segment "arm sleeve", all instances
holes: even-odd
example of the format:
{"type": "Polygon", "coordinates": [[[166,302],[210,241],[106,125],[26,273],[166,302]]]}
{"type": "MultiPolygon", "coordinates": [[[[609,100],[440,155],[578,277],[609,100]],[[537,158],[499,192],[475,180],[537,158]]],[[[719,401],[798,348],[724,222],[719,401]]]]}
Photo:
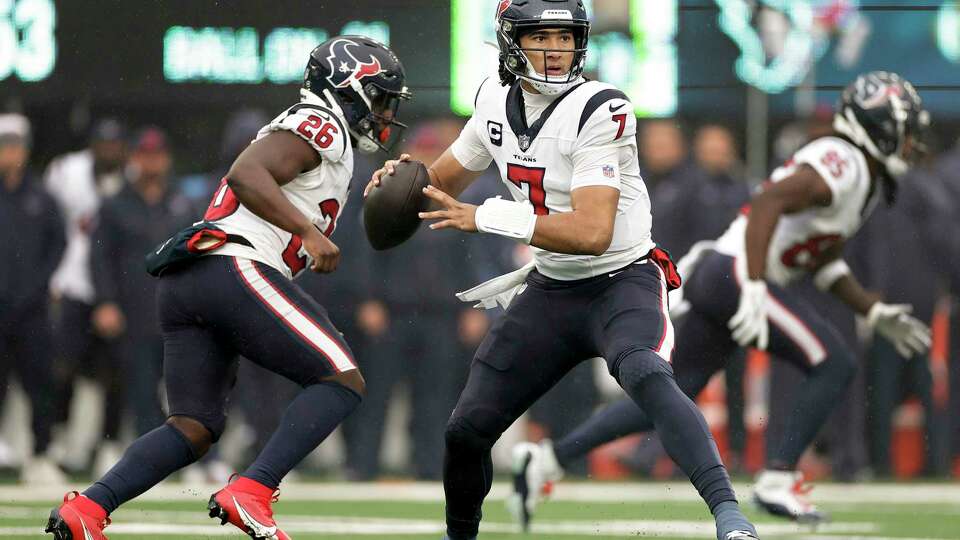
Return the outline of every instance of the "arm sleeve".
{"type": "Polygon", "coordinates": [[[621,159],[635,143],[636,129],[636,119],[631,102],[621,98],[614,98],[603,103],[593,112],[580,129],[577,139],[572,150],[573,174],[571,181],[571,190],[587,186],[607,186],[620,189],[620,169],[621,159]]]}
{"type": "Polygon", "coordinates": [[[303,139],[325,160],[333,162],[340,161],[343,157],[349,144],[349,133],[343,120],[332,111],[320,105],[306,104],[301,103],[292,107],[279,116],[261,130],[258,138],[264,136],[270,132],[284,130],[289,131],[303,139]]]}
{"type": "Polygon", "coordinates": [[[484,144],[478,131],[476,118],[472,116],[462,130],[460,135],[450,148],[453,155],[464,168],[471,171],[478,172],[486,170],[492,161],[492,156],[484,144]]]}
{"type": "Polygon", "coordinates": [[[869,175],[868,171],[861,171],[860,162],[853,153],[854,149],[829,139],[818,139],[805,146],[794,155],[794,163],[799,164],[806,164],[812,167],[821,177],[825,181],[832,193],[831,207],[837,207],[845,197],[861,188],[868,189],[869,175]]]}
{"type": "Polygon", "coordinates": [[[116,271],[117,263],[120,259],[120,252],[122,241],[118,236],[122,233],[116,223],[108,203],[101,208],[96,225],[91,238],[91,251],[90,255],[92,279],[97,303],[116,302],[118,296],[116,271]]]}

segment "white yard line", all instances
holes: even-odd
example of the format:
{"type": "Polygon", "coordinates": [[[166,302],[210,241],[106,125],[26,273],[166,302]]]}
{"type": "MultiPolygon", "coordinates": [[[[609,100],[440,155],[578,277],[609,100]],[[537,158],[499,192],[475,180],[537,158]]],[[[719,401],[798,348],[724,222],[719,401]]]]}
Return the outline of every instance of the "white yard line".
{"type": "MultiPolygon", "coordinates": [[[[532,534],[548,536],[611,535],[630,537],[665,536],[692,538],[714,538],[716,533],[712,524],[692,521],[640,520],[614,520],[601,522],[583,521],[562,521],[534,524],[532,534]]],[[[348,534],[361,535],[385,535],[442,534],[444,527],[440,522],[425,520],[363,518],[319,517],[321,518],[284,520],[281,525],[289,534],[306,533],[348,534]]],[[[178,536],[189,535],[219,536],[224,535],[236,535],[236,530],[229,526],[139,522],[135,523],[116,523],[110,526],[109,532],[115,534],[162,535],[178,536]]],[[[823,532],[866,534],[875,528],[868,523],[847,523],[823,526],[823,532]]],[[[765,524],[761,530],[762,534],[792,537],[801,534],[806,538],[811,538],[792,524],[765,524]]],[[[494,522],[482,524],[482,531],[488,533],[517,533],[517,528],[515,524],[494,522]]],[[[0,527],[0,536],[36,534],[40,527],[0,527]]],[[[823,537],[823,540],[838,538],[850,539],[868,537],[823,537]]]]}
{"type": "MultiPolygon", "coordinates": [[[[294,501],[351,501],[396,500],[419,502],[439,502],[443,500],[442,484],[437,483],[400,482],[396,483],[296,483],[282,486],[281,500],[294,501]]],[[[960,484],[818,484],[812,495],[814,501],[820,503],[924,504],[931,503],[960,505],[960,484]]],[[[654,483],[559,482],[552,496],[553,500],[607,502],[700,501],[699,496],[688,482],[654,483]]],[[[186,485],[175,483],[163,483],[142,496],[137,500],[152,501],[205,499],[222,485],[186,485]]],[[[83,486],[41,488],[8,485],[0,487],[0,504],[35,501],[59,502],[67,489],[83,489],[83,486]]],[[[497,483],[488,499],[503,499],[509,491],[508,483],[497,483]]],[[[742,500],[748,499],[752,485],[738,483],[735,487],[742,500]]]]}

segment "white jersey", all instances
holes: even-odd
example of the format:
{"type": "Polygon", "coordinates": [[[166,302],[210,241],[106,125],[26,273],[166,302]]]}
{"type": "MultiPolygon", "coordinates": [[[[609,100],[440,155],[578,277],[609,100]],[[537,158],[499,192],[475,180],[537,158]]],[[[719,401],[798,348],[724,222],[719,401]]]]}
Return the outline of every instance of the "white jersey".
{"type": "Polygon", "coordinates": [[[499,170],[502,180],[516,201],[530,201],[537,215],[571,212],[571,191],[584,186],[608,186],[618,189],[620,193],[612,241],[607,251],[599,256],[562,254],[533,247],[536,269],[548,277],[561,280],[573,280],[591,277],[626,266],[652,249],[650,202],[646,187],[640,175],[635,137],[636,121],[632,105],[624,94],[611,85],[593,81],[584,82],[557,98],[527,94],[518,83],[503,87],[492,79],[487,79],[478,90],[475,112],[451,148],[454,157],[468,170],[482,171],[494,160],[499,170]],[[542,107],[531,107],[525,101],[540,100],[542,107]]]}
{"type": "Polygon", "coordinates": [[[63,257],[51,280],[50,288],[54,294],[91,304],[95,302],[95,292],[92,280],[90,260],[91,238],[102,199],[115,194],[123,187],[125,181],[119,173],[104,176],[98,181],[94,174],[94,158],[90,150],[65,154],[53,160],[46,171],[44,181],[46,189],[56,202],[65,221],[67,243],[63,257]]]}
{"type": "MultiPolygon", "coordinates": [[[[275,131],[286,130],[306,140],[321,157],[321,163],[314,169],[301,174],[280,188],[286,198],[328,237],[334,231],[340,211],[346,201],[353,172],[353,155],[346,122],[338,106],[309,102],[302,102],[286,110],[258,132],[255,142],[275,131]]],[[[228,243],[210,254],[236,256],[258,261],[273,267],[291,279],[313,262],[302,248],[301,238],[277,227],[256,215],[239,202],[224,179],[216,191],[204,218],[228,233],[242,236],[254,246],[250,247],[237,243],[228,243]]]]}
{"type": "MultiPolygon", "coordinates": [[[[790,160],[774,171],[768,181],[776,183],[792,175],[800,165],[809,165],[822,177],[832,192],[831,205],[824,207],[816,207],[781,216],[770,242],[766,264],[765,275],[768,280],[782,286],[793,282],[818,266],[821,254],[852,237],[876,206],[878,198],[873,196],[871,176],[863,152],[849,142],[836,137],[821,137],[801,148],[790,160]]],[[[744,213],[735,220],[728,229],[716,242],[715,250],[736,257],[745,257],[745,235],[748,213],[744,213]]]]}

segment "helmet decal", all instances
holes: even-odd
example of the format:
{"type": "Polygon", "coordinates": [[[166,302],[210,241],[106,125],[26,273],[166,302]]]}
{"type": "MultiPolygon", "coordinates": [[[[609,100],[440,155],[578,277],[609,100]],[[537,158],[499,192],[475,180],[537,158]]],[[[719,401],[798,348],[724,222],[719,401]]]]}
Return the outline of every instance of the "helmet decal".
{"type": "Polygon", "coordinates": [[[384,71],[378,58],[372,55],[361,61],[350,49],[360,48],[358,43],[342,37],[330,45],[330,54],[326,59],[330,67],[330,75],[326,78],[333,88],[345,88],[350,87],[353,81],[359,81],[367,77],[378,75],[384,71]]]}
{"type": "Polygon", "coordinates": [[[512,0],[500,0],[497,10],[497,19],[499,19],[502,14],[511,6],[512,0]]]}

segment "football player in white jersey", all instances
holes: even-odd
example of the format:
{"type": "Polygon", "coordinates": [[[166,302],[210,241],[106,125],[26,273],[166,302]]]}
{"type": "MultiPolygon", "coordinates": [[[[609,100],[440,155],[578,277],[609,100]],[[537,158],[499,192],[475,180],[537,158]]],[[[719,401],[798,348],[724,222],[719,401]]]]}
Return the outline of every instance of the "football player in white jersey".
{"type": "MultiPolygon", "coordinates": [[[[447,426],[444,471],[448,539],[465,540],[477,537],[483,502],[492,481],[491,448],[501,435],[523,412],[580,361],[603,355],[612,375],[644,409],[653,411],[667,450],[689,476],[715,516],[719,540],[755,540],[757,531],[741,513],[727,473],[701,414],[676,385],[670,361],[675,339],[667,311],[667,291],[680,283],[671,260],[651,239],[650,202],[639,169],[635,139],[636,123],[632,104],[618,88],[582,78],[590,23],[581,0],[500,1],[495,18],[501,54],[501,80],[488,79],[479,87],[475,112],[458,139],[429,169],[432,184],[424,190],[439,209],[422,214],[432,229],[450,228],[508,236],[533,247],[535,262],[521,271],[496,279],[464,294],[462,299],[510,305],[479,347],[467,383],[447,426]],[[454,198],[493,161],[515,200],[488,199],[480,207],[461,203],[454,198]]],[[[525,521],[539,492],[527,483],[509,506],[525,521]]],[[[396,162],[388,162],[370,183],[393,170],[396,162]]],[[[515,467],[524,471],[531,457],[520,454],[515,467]]]]}
{"type": "Polygon", "coordinates": [[[59,508],[52,510],[46,530],[60,540],[102,540],[111,511],[203,456],[224,430],[226,400],[234,382],[238,354],[303,386],[302,391],[293,400],[267,445],[249,468],[209,498],[209,516],[232,524],[254,539],[285,540],[289,538],[275,523],[271,506],[280,480],[325,439],[360,402],[365,386],[348,345],[327,317],[326,311],[290,279],[305,268],[328,273],[337,267],[340,251],[330,239],[352,178],[353,147],[366,152],[377,151],[388,141],[400,101],[409,98],[402,64],[388,47],[362,36],[339,36],[320,45],[309,56],[300,102],[276,117],[239,156],[217,190],[202,221],[178,233],[147,256],[148,271],[159,276],[158,299],[161,329],[164,341],[164,376],[170,416],[164,425],[134,441],[115,467],[82,494],[69,492],[59,508]]]}
{"type": "MultiPolygon", "coordinates": [[[[679,264],[686,281],[682,290],[683,312],[674,364],[678,385],[690,396],[697,396],[714,373],[722,369],[738,347],[753,346],[771,351],[773,357],[793,363],[807,374],[782,439],[768,444],[766,469],[756,478],[754,499],[771,513],[800,521],[818,521],[827,517],[806,499],[802,473],[796,471],[797,462],[844,393],[855,373],[856,361],[836,329],[788,285],[809,274],[820,289],[832,293],[865,318],[870,327],[887,338],[906,359],[927,350],[931,336],[925,324],[909,315],[910,306],[884,304],[878,295],[863,290],[841,257],[843,245],[859,228],[882,197],[892,204],[898,180],[922,149],[929,118],[912,84],[893,73],[873,72],[860,76],[843,91],[834,119],[834,134],[816,139],[799,150],[785,165],[779,167],[719,239],[698,244],[679,264]]],[[[628,399],[612,404],[559,441],[540,444],[537,477],[557,479],[568,462],[611,440],[655,427],[648,414],[628,399]]]]}

